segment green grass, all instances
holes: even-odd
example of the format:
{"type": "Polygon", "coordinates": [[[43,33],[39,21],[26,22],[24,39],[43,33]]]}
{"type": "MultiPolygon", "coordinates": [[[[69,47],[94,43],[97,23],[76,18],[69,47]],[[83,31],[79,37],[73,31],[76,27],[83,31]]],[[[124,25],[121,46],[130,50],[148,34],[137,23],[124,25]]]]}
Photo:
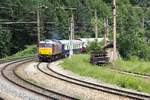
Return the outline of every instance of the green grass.
{"type": "Polygon", "coordinates": [[[116,64],[115,68],[122,70],[133,72],[136,72],[137,73],[150,75],[150,62],[146,61],[135,60],[127,61],[121,60],[119,60],[115,62],[115,66],[116,64]]]}
{"type": "Polygon", "coordinates": [[[90,64],[89,62],[89,58],[90,56],[85,54],[83,55],[74,55],[71,59],[67,58],[62,61],[65,61],[61,64],[64,69],[67,69],[82,76],[86,76],[96,78],[94,79],[102,80],[102,81],[117,85],[121,87],[127,88],[134,89],[138,91],[140,91],[150,93],[150,81],[148,80],[142,79],[144,78],[137,77],[130,75],[126,75],[118,73],[115,72],[108,68],[104,66],[99,66],[90,64]]]}
{"type": "Polygon", "coordinates": [[[15,54],[11,56],[6,56],[8,57],[3,58],[3,60],[13,59],[23,57],[32,56],[36,54],[36,45],[29,45],[31,46],[26,46],[26,49],[23,50],[18,52],[15,54]]]}

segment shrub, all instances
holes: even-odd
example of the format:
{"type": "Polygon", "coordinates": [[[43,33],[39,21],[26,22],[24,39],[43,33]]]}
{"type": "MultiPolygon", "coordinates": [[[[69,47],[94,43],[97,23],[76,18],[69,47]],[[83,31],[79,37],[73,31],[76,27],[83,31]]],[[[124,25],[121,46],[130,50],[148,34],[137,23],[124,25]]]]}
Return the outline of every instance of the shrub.
{"type": "Polygon", "coordinates": [[[96,41],[89,43],[89,45],[87,47],[87,49],[89,53],[93,52],[97,52],[102,50],[103,46],[103,42],[97,42],[96,41]]]}
{"type": "Polygon", "coordinates": [[[37,49],[36,51],[36,45],[31,45],[29,46],[27,45],[25,50],[19,52],[12,56],[26,56],[36,54],[37,49]]]}
{"type": "Polygon", "coordinates": [[[147,42],[143,35],[139,33],[134,33],[136,34],[131,33],[133,34],[120,34],[119,38],[116,40],[118,40],[117,42],[119,46],[119,52],[121,55],[123,57],[128,59],[132,56],[136,56],[141,59],[148,60],[150,60],[150,52],[149,54],[150,50],[150,47],[147,42]]]}
{"type": "Polygon", "coordinates": [[[37,51],[36,46],[37,45],[29,45],[31,46],[26,46],[26,49],[23,50],[18,52],[17,53],[12,55],[13,56],[8,56],[2,59],[9,59],[18,58],[22,57],[31,56],[35,55],[37,51]]]}

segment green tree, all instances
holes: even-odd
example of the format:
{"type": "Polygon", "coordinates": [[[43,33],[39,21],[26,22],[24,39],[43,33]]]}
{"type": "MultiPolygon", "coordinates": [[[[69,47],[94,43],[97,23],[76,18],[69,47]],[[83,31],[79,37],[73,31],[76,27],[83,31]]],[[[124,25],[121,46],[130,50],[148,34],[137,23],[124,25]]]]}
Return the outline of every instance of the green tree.
{"type": "Polygon", "coordinates": [[[8,30],[7,30],[0,28],[0,58],[4,57],[10,54],[10,49],[12,45],[11,43],[12,35],[10,31],[8,30]]]}

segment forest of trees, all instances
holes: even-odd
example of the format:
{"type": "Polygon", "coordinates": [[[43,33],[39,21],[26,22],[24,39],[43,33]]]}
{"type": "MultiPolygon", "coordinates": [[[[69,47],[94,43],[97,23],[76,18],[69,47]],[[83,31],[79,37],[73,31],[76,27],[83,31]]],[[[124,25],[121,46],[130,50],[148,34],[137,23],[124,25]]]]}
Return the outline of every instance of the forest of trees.
{"type": "MultiPolygon", "coordinates": [[[[74,13],[75,19],[75,37],[94,37],[95,35],[93,30],[94,20],[94,11],[96,8],[98,15],[99,37],[103,37],[104,31],[104,18],[108,17],[109,21],[109,38],[112,39],[112,0],[1,0],[0,3],[0,58],[13,54],[22,49],[24,49],[25,45],[36,44],[37,42],[37,27],[36,23],[28,24],[3,24],[3,22],[26,22],[37,21],[37,9],[41,10],[40,11],[41,31],[41,38],[58,39],[68,39],[69,35],[69,24],[71,13],[74,13]],[[73,11],[63,9],[59,9],[60,7],[69,8],[77,8],[73,11]],[[38,3],[41,8],[38,8],[38,3]],[[46,23],[51,22],[53,23],[46,23]]],[[[132,56],[136,56],[146,60],[150,60],[150,31],[150,0],[117,0],[117,43],[119,51],[122,57],[128,58],[132,56]]]]}

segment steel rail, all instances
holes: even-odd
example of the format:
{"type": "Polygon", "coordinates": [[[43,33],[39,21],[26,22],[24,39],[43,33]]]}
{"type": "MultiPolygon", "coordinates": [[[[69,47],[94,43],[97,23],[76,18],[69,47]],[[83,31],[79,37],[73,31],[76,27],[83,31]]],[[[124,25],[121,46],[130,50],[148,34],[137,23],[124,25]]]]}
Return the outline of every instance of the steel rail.
{"type": "Polygon", "coordinates": [[[54,95],[50,95],[44,94],[44,91],[49,92],[49,94],[53,94],[62,97],[60,98],[71,99],[76,99],[74,98],[68,97],[62,94],[55,92],[51,90],[46,89],[42,87],[36,85],[32,83],[31,83],[28,81],[19,77],[15,72],[15,71],[16,67],[17,67],[28,62],[32,61],[34,59],[28,58],[27,59],[19,60],[20,61],[15,61],[4,66],[1,71],[2,76],[9,81],[14,84],[27,90],[35,93],[48,98],[51,99],[57,100],[59,99],[52,96],[54,95]],[[12,73],[18,78],[24,82],[36,88],[41,89],[42,92],[37,91],[33,89],[29,88],[24,85],[18,83],[18,81],[15,81],[7,76],[6,74],[5,76],[5,72],[6,68],[14,64],[16,64],[17,63],[21,63],[16,66],[15,67],[15,69],[12,70],[12,73]]]}
{"type": "Polygon", "coordinates": [[[146,74],[142,73],[144,74],[136,72],[135,72],[124,70],[119,69],[115,68],[111,68],[113,67],[109,68],[114,71],[118,71],[119,73],[131,75],[144,78],[150,79],[150,75],[148,74],[146,74]]]}
{"type": "Polygon", "coordinates": [[[134,99],[142,100],[145,99],[143,100],[147,99],[150,99],[150,95],[143,93],[145,94],[141,93],[133,92],[125,90],[112,87],[108,86],[106,86],[99,84],[89,82],[85,81],[75,78],[74,78],[70,76],[59,73],[53,70],[49,67],[48,68],[49,63],[48,65],[47,63],[47,67],[51,72],[52,73],[54,74],[50,74],[44,71],[38,66],[37,66],[39,70],[45,74],[58,79],[71,83],[85,87],[96,90],[101,91],[102,91],[113,94],[122,96],[127,97],[134,99]],[[59,74],[59,78],[58,76],[59,74]]]}
{"type": "MultiPolygon", "coordinates": [[[[55,99],[59,99],[57,100],[61,99],[65,99],[74,100],[78,100],[75,98],[70,96],[57,92],[53,91],[55,90],[48,89],[46,88],[33,83],[25,79],[18,75],[15,71],[17,68],[18,67],[20,66],[16,66],[16,67],[13,71],[14,74],[20,79],[29,84],[42,90],[43,91],[47,91],[53,94],[53,95],[57,95],[58,97],[55,98],[51,96],[44,94],[45,95],[49,97],[55,99]]],[[[38,64],[39,64],[39,63],[38,62],[38,64]]]]}
{"type": "Polygon", "coordinates": [[[59,73],[55,71],[49,67],[47,66],[49,70],[50,70],[56,74],[60,75],[61,76],[65,77],[69,79],[75,80],[83,83],[89,84],[94,86],[101,87],[108,89],[113,90],[117,92],[117,91],[120,92],[125,93],[125,95],[123,94],[125,96],[130,97],[134,99],[142,99],[140,100],[146,99],[150,99],[150,94],[137,92],[133,92],[126,90],[118,89],[113,87],[107,86],[102,85],[89,82],[85,81],[75,78],[74,78],[70,76],[59,73]]]}
{"type": "MultiPolygon", "coordinates": [[[[18,62],[27,60],[26,58],[25,60],[15,61],[4,66],[1,71],[2,76],[10,82],[16,85],[17,86],[21,87],[27,90],[38,94],[42,96],[47,96],[45,97],[51,98],[51,97],[43,94],[39,94],[41,93],[35,91],[31,89],[26,87],[26,86],[21,85],[11,79],[6,75],[5,74],[4,70],[7,68],[5,67],[7,67],[18,62]]],[[[53,99],[54,99],[54,98],[53,97],[53,99]]]]}
{"type": "Polygon", "coordinates": [[[34,56],[27,56],[25,57],[21,57],[8,59],[0,59],[0,64],[1,64],[14,61],[27,58],[32,57],[36,57],[34,56]]]}

